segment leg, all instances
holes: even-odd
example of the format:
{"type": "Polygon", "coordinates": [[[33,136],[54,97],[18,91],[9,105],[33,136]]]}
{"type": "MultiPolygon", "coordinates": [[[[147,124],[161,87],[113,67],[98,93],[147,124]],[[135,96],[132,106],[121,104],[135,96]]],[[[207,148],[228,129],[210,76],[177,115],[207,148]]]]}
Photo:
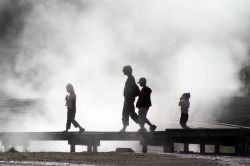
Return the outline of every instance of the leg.
{"type": "Polygon", "coordinates": [[[147,118],[147,115],[149,108],[146,108],[144,113],[144,115],[145,113],[144,122],[150,126],[150,131],[153,132],[156,130],[157,126],[152,124],[147,118]]]}
{"type": "Polygon", "coordinates": [[[75,112],[73,112],[71,116],[71,122],[74,126],[75,128],[79,128],[79,132],[84,132],[85,130],[85,129],[81,127],[79,123],[75,120],[75,112]]]}
{"type": "Polygon", "coordinates": [[[128,109],[130,117],[134,120],[135,123],[138,123],[139,122],[138,117],[138,116],[135,111],[134,102],[135,101],[129,101],[128,103],[127,101],[128,107],[129,111],[128,109]]]}
{"type": "Polygon", "coordinates": [[[68,118],[70,122],[70,126],[72,122],[74,126],[75,127],[79,127],[76,125],[80,125],[74,120],[75,116],[75,112],[69,111],[67,112],[69,112],[68,117],[68,118]]]}
{"type": "Polygon", "coordinates": [[[126,131],[126,128],[129,124],[129,112],[128,105],[126,101],[124,101],[123,109],[122,114],[123,129],[121,130],[122,132],[126,131]]]}
{"type": "Polygon", "coordinates": [[[182,128],[183,124],[183,117],[181,116],[183,116],[181,112],[181,115],[179,123],[181,126],[182,128]]]}
{"type": "Polygon", "coordinates": [[[77,128],[80,127],[79,123],[73,118],[71,121],[72,121],[72,123],[76,129],[77,128]]]}
{"type": "Polygon", "coordinates": [[[187,122],[189,117],[189,116],[190,115],[186,114],[185,121],[185,126],[187,122]]]}
{"type": "Polygon", "coordinates": [[[184,114],[183,122],[185,130],[186,129],[188,129],[188,126],[186,125],[188,118],[188,114],[184,114]]]}
{"type": "Polygon", "coordinates": [[[67,116],[66,129],[67,132],[70,128],[71,126],[71,115],[69,110],[68,109],[67,116]]]}
{"type": "Polygon", "coordinates": [[[181,127],[184,128],[185,126],[185,114],[181,113],[180,122],[181,127]]]}
{"type": "Polygon", "coordinates": [[[145,127],[144,126],[146,119],[147,121],[146,117],[148,110],[148,108],[139,108],[138,115],[139,115],[138,120],[139,118],[139,124],[141,129],[145,131],[146,131],[145,127]]]}
{"type": "Polygon", "coordinates": [[[75,128],[79,128],[79,133],[82,133],[86,130],[80,126],[78,122],[74,119],[72,119],[72,122],[75,128]]]}
{"type": "Polygon", "coordinates": [[[149,125],[151,128],[152,124],[146,117],[145,122],[145,123],[149,125]]]}
{"type": "Polygon", "coordinates": [[[149,120],[147,119],[147,115],[149,108],[144,108],[143,117],[144,125],[145,123],[148,124],[151,128],[153,126],[149,120]]]}

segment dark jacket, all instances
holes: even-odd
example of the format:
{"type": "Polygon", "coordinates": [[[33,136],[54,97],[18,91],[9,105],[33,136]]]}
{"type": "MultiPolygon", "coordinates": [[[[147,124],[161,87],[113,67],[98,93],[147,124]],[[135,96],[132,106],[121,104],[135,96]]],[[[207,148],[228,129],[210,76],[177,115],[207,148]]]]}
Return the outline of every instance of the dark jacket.
{"type": "Polygon", "coordinates": [[[129,100],[134,100],[135,98],[136,97],[134,91],[135,93],[135,87],[137,86],[134,78],[133,75],[129,75],[126,81],[124,89],[124,93],[123,94],[126,101],[126,99],[129,100]]]}
{"type": "Polygon", "coordinates": [[[181,96],[179,103],[180,108],[181,106],[181,112],[187,114],[188,114],[188,110],[190,106],[190,104],[189,99],[182,97],[181,96]]]}
{"type": "Polygon", "coordinates": [[[67,109],[70,111],[75,113],[76,111],[76,95],[72,94],[70,94],[65,97],[67,109]]]}
{"type": "Polygon", "coordinates": [[[147,87],[143,87],[140,92],[139,97],[137,101],[136,106],[137,108],[150,107],[152,105],[151,102],[151,95],[152,91],[149,87],[145,86],[147,87]]]}

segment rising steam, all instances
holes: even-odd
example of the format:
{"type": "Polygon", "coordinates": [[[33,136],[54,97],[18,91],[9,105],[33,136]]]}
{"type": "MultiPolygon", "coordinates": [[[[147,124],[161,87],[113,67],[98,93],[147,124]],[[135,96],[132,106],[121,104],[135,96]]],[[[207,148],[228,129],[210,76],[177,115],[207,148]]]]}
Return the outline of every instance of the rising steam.
{"type": "MultiPolygon", "coordinates": [[[[242,85],[238,77],[238,73],[248,60],[250,19],[249,1],[243,0],[236,1],[232,0],[209,1],[191,0],[187,1],[181,0],[163,0],[157,1],[149,0],[137,1],[113,0],[99,1],[95,0],[75,1],[58,0],[54,1],[44,0],[37,1],[27,0],[16,1],[2,0],[0,4],[0,59],[1,91],[7,95],[16,98],[42,98],[45,102],[44,111],[41,115],[43,119],[38,120],[33,117],[26,121],[22,129],[31,130],[61,130],[65,129],[66,111],[64,98],[66,94],[65,87],[68,82],[73,83],[77,96],[77,112],[76,119],[88,130],[112,130],[117,131],[122,127],[121,116],[123,100],[122,92],[126,78],[122,73],[122,66],[129,64],[133,67],[134,75],[137,80],[142,76],[148,78],[148,85],[153,89],[152,98],[153,105],[150,109],[148,116],[157,125],[159,130],[165,129],[169,125],[168,121],[173,120],[178,121],[179,115],[178,100],[182,92],[191,92],[191,119],[196,120],[207,118],[213,118],[213,110],[217,110],[222,105],[227,103],[228,98],[238,94],[242,85]]],[[[135,130],[139,127],[131,123],[129,130],[135,130]]]]}

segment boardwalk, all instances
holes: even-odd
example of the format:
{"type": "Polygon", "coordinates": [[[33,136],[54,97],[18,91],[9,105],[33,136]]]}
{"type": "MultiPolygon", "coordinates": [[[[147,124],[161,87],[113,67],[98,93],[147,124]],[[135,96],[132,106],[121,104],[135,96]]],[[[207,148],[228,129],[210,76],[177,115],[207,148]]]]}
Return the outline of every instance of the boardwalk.
{"type": "Polygon", "coordinates": [[[191,129],[187,130],[179,129],[167,129],[164,131],[158,131],[154,133],[146,133],[128,132],[124,133],[116,132],[87,132],[79,134],[80,133],[74,132],[65,133],[59,132],[4,132],[0,133],[0,139],[6,151],[10,146],[18,145],[22,145],[27,150],[29,149],[29,145],[31,141],[67,141],[70,146],[70,151],[74,153],[76,145],[83,145],[87,146],[88,152],[97,152],[99,146],[101,141],[139,141],[142,146],[142,152],[147,152],[147,145],[158,146],[162,146],[165,152],[174,152],[174,143],[184,143],[184,152],[189,152],[189,144],[200,144],[200,153],[206,153],[205,145],[214,145],[215,149],[214,153],[220,153],[220,146],[235,146],[235,153],[240,154],[249,154],[250,131],[249,129],[229,128],[217,128],[215,129],[191,129]]]}

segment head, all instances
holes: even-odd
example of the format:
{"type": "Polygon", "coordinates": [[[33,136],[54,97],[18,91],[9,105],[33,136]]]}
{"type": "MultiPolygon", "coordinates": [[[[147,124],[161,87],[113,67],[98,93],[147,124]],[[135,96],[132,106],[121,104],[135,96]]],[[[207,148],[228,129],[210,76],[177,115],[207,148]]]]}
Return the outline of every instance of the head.
{"type": "Polygon", "coordinates": [[[67,92],[71,94],[75,94],[74,90],[73,85],[69,83],[70,84],[67,84],[66,88],[67,92]]]}
{"type": "Polygon", "coordinates": [[[140,83],[138,84],[142,87],[146,86],[147,81],[146,78],[142,77],[138,80],[140,81],[136,83],[140,83]]]}
{"type": "Polygon", "coordinates": [[[123,71],[124,75],[132,75],[132,67],[129,65],[127,65],[123,67],[123,71]]]}
{"type": "Polygon", "coordinates": [[[189,91],[188,93],[184,93],[183,96],[185,99],[189,99],[191,96],[189,91]]]}

